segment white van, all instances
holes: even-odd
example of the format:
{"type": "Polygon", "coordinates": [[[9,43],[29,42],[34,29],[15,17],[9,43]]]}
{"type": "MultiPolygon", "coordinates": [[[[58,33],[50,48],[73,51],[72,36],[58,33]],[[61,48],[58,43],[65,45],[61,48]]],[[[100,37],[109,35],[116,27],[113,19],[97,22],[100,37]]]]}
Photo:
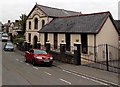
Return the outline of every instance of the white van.
{"type": "Polygon", "coordinates": [[[9,37],[7,33],[3,33],[2,36],[2,42],[7,42],[9,39],[9,37]]]}

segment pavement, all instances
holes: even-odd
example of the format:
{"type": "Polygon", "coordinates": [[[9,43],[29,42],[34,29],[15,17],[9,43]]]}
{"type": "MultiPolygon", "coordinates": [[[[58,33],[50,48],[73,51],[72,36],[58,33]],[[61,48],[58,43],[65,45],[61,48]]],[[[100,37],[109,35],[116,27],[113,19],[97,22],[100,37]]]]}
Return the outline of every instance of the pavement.
{"type": "MultiPolygon", "coordinates": [[[[99,81],[107,83],[114,85],[116,86],[114,87],[120,87],[120,73],[115,73],[107,71],[102,70],[89,67],[80,65],[76,65],[64,63],[59,61],[55,60],[53,64],[53,66],[57,67],[67,72],[73,73],[79,75],[81,75],[85,77],[93,79],[99,81]]],[[[24,55],[24,52],[20,51],[16,49],[16,52],[22,55],[24,55]]]]}

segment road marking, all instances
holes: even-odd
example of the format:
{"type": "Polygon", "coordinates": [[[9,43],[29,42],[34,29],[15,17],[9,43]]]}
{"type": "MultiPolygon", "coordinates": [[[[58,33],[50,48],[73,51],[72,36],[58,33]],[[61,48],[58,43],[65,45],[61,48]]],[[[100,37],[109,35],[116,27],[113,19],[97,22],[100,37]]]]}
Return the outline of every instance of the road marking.
{"type": "Polygon", "coordinates": [[[24,61],[19,61],[22,63],[24,61]]]}
{"type": "Polygon", "coordinates": [[[63,79],[60,78],[58,79],[68,84],[70,84],[72,83],[63,79]]]}
{"type": "Polygon", "coordinates": [[[109,85],[105,83],[100,81],[95,80],[86,76],[79,75],[66,70],[62,70],[65,72],[70,73],[79,77],[80,77],[93,81],[103,85],[109,85]]]}
{"type": "Polygon", "coordinates": [[[19,59],[15,59],[18,61],[19,61],[19,59]]]}
{"type": "Polygon", "coordinates": [[[69,70],[69,71],[80,74],[86,77],[87,77],[101,81],[105,82],[106,83],[112,84],[113,85],[120,86],[120,85],[113,82],[108,81],[98,78],[91,76],[89,76],[85,74],[81,73],[71,70],[69,70]]]}
{"type": "Polygon", "coordinates": [[[38,70],[38,68],[37,67],[33,67],[33,68],[38,70]]]}
{"type": "Polygon", "coordinates": [[[27,62],[26,65],[29,65],[27,62]]]}
{"type": "Polygon", "coordinates": [[[45,72],[46,74],[51,75],[53,75],[47,72],[45,72]]]}
{"type": "Polygon", "coordinates": [[[68,73],[72,73],[66,70],[61,70],[68,73]]]}

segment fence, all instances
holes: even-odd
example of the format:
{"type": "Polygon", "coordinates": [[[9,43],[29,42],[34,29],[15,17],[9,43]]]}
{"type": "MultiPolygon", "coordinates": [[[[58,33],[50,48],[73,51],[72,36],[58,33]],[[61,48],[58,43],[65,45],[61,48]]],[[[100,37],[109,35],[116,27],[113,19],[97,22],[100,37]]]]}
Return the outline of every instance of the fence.
{"type": "MultiPolygon", "coordinates": [[[[82,65],[95,68],[109,71],[117,73],[120,71],[120,52],[119,48],[114,47],[110,45],[105,44],[101,44],[101,45],[94,47],[96,46],[89,46],[87,47],[88,51],[87,49],[88,52],[85,54],[86,53],[82,53],[82,48],[81,51],[81,63],[82,65]]],[[[65,50],[67,51],[63,54],[61,54],[65,56],[60,56],[62,55],[58,53],[60,53],[60,47],[59,45],[57,49],[54,49],[54,47],[52,44],[51,47],[52,54],[54,54],[56,58],[57,59],[67,63],[73,63],[73,60],[72,62],[74,55],[73,57],[74,52],[74,48],[73,46],[69,47],[70,49],[70,51],[69,51],[65,50]],[[70,55],[68,56],[68,53],[70,55]],[[67,58],[69,57],[70,57],[71,58],[67,58]]]]}
{"type": "MultiPolygon", "coordinates": [[[[117,73],[119,73],[120,69],[120,52],[119,48],[117,48],[107,44],[102,44],[98,46],[88,46],[87,48],[87,52],[85,53],[86,52],[82,52],[83,50],[81,46],[81,65],[82,65],[86,66],[100,69],[110,71],[117,73]]],[[[60,46],[58,46],[56,50],[54,47],[54,45],[51,45],[50,48],[51,51],[50,52],[55,58],[55,59],[59,60],[63,62],[69,63],[73,63],[74,51],[74,46],[69,47],[70,49],[70,51],[67,51],[67,49],[64,53],[60,54],[60,46]]],[[[18,49],[19,48],[22,50],[24,50],[24,46],[22,45],[18,45],[18,49]]],[[[46,47],[42,45],[41,44],[41,49],[46,50],[46,47]]]]}
{"type": "Polygon", "coordinates": [[[117,73],[119,73],[120,69],[120,63],[119,65],[120,61],[120,57],[119,53],[120,55],[120,50],[117,48],[110,45],[104,44],[94,47],[90,46],[88,46],[88,54],[82,54],[82,65],[83,65],[96,68],[104,70],[111,71],[117,73]]]}

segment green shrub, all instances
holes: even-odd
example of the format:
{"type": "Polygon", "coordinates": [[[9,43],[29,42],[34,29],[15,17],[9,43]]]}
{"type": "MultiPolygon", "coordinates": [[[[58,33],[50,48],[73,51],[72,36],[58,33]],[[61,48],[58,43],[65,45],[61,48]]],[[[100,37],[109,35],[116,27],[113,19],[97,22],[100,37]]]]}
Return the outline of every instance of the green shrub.
{"type": "Polygon", "coordinates": [[[24,49],[24,38],[16,38],[15,37],[14,42],[16,45],[18,49],[23,51],[24,49]]]}
{"type": "Polygon", "coordinates": [[[17,38],[13,39],[13,43],[16,44],[18,43],[19,44],[25,43],[24,42],[25,39],[21,37],[22,38],[17,38]]]}

